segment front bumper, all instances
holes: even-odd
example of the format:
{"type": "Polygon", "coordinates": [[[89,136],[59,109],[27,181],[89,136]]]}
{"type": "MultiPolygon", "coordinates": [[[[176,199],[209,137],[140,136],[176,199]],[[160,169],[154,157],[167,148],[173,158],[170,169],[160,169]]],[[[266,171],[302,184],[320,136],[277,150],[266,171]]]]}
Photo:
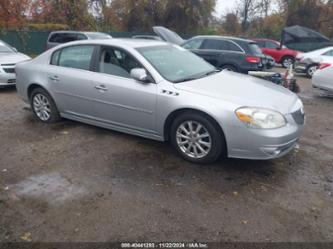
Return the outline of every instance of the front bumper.
{"type": "Polygon", "coordinates": [[[0,67],[0,87],[9,86],[15,85],[16,83],[15,66],[15,64],[1,64],[0,67]]]}
{"type": "Polygon", "coordinates": [[[232,136],[227,139],[228,151],[228,156],[231,158],[237,158],[257,160],[266,160],[279,158],[285,155],[294,149],[300,137],[304,127],[305,117],[300,108],[299,110],[285,116],[287,120],[287,126],[277,129],[267,130],[255,129],[251,129],[244,126],[234,127],[232,129],[232,136]]]}
{"type": "Polygon", "coordinates": [[[305,63],[303,63],[296,61],[294,65],[294,68],[295,72],[300,73],[306,73],[306,71],[309,65],[305,63]]]}
{"type": "Polygon", "coordinates": [[[0,72],[0,87],[8,86],[12,86],[16,84],[16,75],[12,73],[8,73],[0,72]]]}

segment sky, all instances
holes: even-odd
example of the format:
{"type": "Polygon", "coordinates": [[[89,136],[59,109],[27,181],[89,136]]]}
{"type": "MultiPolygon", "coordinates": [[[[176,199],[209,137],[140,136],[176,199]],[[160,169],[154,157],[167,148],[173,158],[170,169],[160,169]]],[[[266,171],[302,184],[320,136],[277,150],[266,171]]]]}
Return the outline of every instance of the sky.
{"type": "Polygon", "coordinates": [[[226,10],[231,9],[235,6],[236,0],[217,0],[217,2],[215,14],[218,17],[220,17],[226,10]]]}

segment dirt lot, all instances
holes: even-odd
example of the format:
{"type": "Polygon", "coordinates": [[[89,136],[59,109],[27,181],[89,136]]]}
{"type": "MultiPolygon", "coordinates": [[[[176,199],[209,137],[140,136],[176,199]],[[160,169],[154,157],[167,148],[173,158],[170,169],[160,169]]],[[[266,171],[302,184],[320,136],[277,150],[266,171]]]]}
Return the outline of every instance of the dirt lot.
{"type": "Polygon", "coordinates": [[[210,166],[199,166],[188,163],[177,157],[167,144],[152,141],[65,120],[61,123],[49,126],[35,121],[29,109],[16,95],[15,89],[0,90],[0,241],[141,241],[333,241],[333,98],[323,97],[311,89],[309,80],[300,77],[301,95],[307,111],[307,126],[297,149],[282,159],[266,162],[239,160],[225,160],[210,166]]]}

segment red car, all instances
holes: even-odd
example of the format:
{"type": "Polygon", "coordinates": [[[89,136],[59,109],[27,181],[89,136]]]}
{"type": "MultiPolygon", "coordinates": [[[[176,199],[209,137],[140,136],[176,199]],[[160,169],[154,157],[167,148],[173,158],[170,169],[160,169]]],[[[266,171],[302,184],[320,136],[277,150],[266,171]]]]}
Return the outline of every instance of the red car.
{"type": "Polygon", "coordinates": [[[283,46],[281,49],[280,42],[274,40],[257,38],[252,40],[256,41],[264,54],[269,55],[275,59],[275,62],[280,64],[287,69],[290,65],[294,64],[298,51],[292,50],[287,48],[283,46]]]}

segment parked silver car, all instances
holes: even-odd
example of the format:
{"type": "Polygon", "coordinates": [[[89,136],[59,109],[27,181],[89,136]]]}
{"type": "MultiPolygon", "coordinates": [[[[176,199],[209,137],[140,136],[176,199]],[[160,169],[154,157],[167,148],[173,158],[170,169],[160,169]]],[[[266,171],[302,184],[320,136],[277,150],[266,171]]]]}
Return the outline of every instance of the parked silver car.
{"type": "Polygon", "coordinates": [[[30,58],[30,57],[17,51],[17,50],[8,44],[3,41],[0,40],[0,88],[3,87],[15,85],[16,80],[15,71],[15,67],[16,63],[31,59],[30,58]]]}
{"type": "Polygon", "coordinates": [[[301,134],[304,124],[304,114],[302,102],[295,94],[284,88],[256,78],[227,71],[220,72],[202,59],[189,51],[178,46],[156,41],[149,41],[129,39],[111,39],[113,40],[83,41],[70,43],[51,49],[29,62],[19,64],[16,69],[18,94],[26,101],[31,104],[33,112],[38,119],[46,123],[56,122],[62,117],[147,138],[163,141],[170,140],[176,149],[185,159],[197,163],[210,163],[215,161],[222,155],[236,158],[259,159],[273,159],[284,155],[294,148],[301,134]]]}
{"type": "Polygon", "coordinates": [[[331,95],[333,92],[333,67],[331,63],[322,63],[318,68],[314,74],[312,80],[312,85],[315,89],[316,88],[329,92],[331,95]]]}

